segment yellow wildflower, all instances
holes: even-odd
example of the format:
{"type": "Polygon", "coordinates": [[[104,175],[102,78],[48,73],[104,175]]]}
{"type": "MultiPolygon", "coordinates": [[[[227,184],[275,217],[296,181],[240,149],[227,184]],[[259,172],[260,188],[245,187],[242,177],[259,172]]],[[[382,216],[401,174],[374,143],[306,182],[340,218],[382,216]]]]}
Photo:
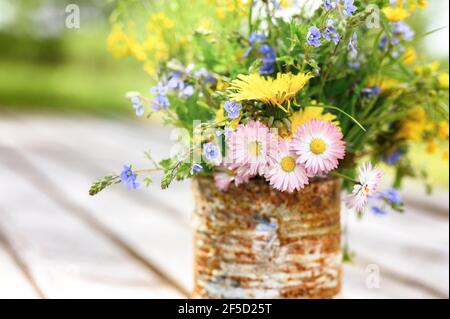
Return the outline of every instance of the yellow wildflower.
{"type": "Polygon", "coordinates": [[[389,6],[382,9],[382,12],[385,14],[388,21],[393,22],[399,22],[409,17],[410,14],[405,8],[401,7],[393,7],[389,6]]]}
{"type": "Polygon", "coordinates": [[[324,108],[319,106],[314,106],[312,107],[305,107],[305,108],[293,113],[291,120],[292,133],[294,134],[297,131],[298,127],[304,124],[313,119],[321,119],[332,123],[337,126],[340,124],[337,120],[335,115],[330,113],[323,113],[324,108]]]}
{"type": "Polygon", "coordinates": [[[399,132],[398,130],[397,136],[404,139],[408,140],[417,141],[421,141],[424,133],[429,127],[430,122],[429,124],[426,114],[425,110],[421,107],[415,107],[410,110],[406,118],[401,122],[399,132]]]}
{"type": "Polygon", "coordinates": [[[167,15],[162,12],[160,12],[154,14],[150,16],[149,21],[146,26],[147,31],[152,33],[156,33],[160,32],[165,29],[171,29],[174,27],[174,23],[167,15]]]}
{"type": "Polygon", "coordinates": [[[426,119],[426,114],[425,110],[421,107],[413,107],[409,112],[407,118],[415,122],[424,122],[426,119]]]}
{"type": "Polygon", "coordinates": [[[436,153],[437,149],[438,151],[438,146],[436,142],[434,141],[429,141],[426,148],[427,153],[432,154],[436,153]]]}
{"type": "Polygon", "coordinates": [[[445,160],[449,160],[449,151],[444,151],[442,155],[442,158],[445,160]]]}
{"type": "Polygon", "coordinates": [[[286,9],[292,6],[293,5],[293,1],[291,0],[280,0],[279,3],[279,4],[282,9],[286,9]]]}
{"type": "Polygon", "coordinates": [[[222,107],[216,112],[215,117],[215,123],[222,123],[224,122],[226,118],[224,112],[224,108],[222,107]]]}
{"type": "Polygon", "coordinates": [[[149,35],[144,41],[142,45],[142,47],[145,51],[151,53],[149,54],[155,61],[159,61],[170,58],[169,57],[169,47],[165,41],[158,35],[149,35]]]}
{"type": "Polygon", "coordinates": [[[228,85],[228,83],[223,81],[221,77],[218,77],[217,79],[216,86],[216,90],[219,91],[225,91],[227,89],[228,85]]]}
{"type": "Polygon", "coordinates": [[[138,43],[134,38],[130,38],[128,43],[131,54],[134,55],[135,58],[140,61],[145,61],[147,57],[145,50],[142,44],[138,43]]]}
{"type": "Polygon", "coordinates": [[[221,7],[215,9],[217,17],[221,20],[225,20],[226,15],[226,11],[225,8],[221,7]]]}
{"type": "Polygon", "coordinates": [[[438,79],[439,85],[442,87],[440,88],[448,89],[449,87],[449,74],[446,72],[439,74],[438,79]]]}
{"type": "Polygon", "coordinates": [[[401,125],[397,135],[400,138],[408,140],[416,141],[420,141],[422,138],[424,130],[424,126],[416,123],[412,121],[404,121],[401,125]]]}
{"type": "Polygon", "coordinates": [[[156,73],[156,68],[155,64],[151,61],[146,61],[144,64],[143,68],[146,73],[152,76],[156,73]]]}
{"type": "Polygon", "coordinates": [[[417,60],[417,56],[416,51],[412,48],[410,47],[409,49],[408,47],[403,55],[402,60],[403,64],[408,65],[412,64],[413,63],[417,60]]]}
{"type": "Polygon", "coordinates": [[[130,51],[128,43],[128,38],[127,34],[123,31],[121,27],[117,25],[114,25],[107,39],[107,45],[108,49],[112,54],[115,58],[130,56],[130,51]]]}
{"type": "Polygon", "coordinates": [[[418,6],[420,10],[423,10],[428,5],[428,1],[424,0],[418,0],[416,6],[416,1],[412,0],[414,1],[410,1],[410,10],[412,11],[416,10],[417,6],[418,6]]]}
{"type": "Polygon", "coordinates": [[[440,139],[445,140],[449,138],[449,123],[444,121],[438,124],[438,133],[440,139]]]}
{"type": "Polygon", "coordinates": [[[434,73],[438,71],[440,66],[440,63],[437,61],[435,61],[431,63],[426,65],[417,66],[415,69],[415,73],[419,75],[429,75],[434,73]]]}
{"type": "Polygon", "coordinates": [[[301,73],[294,75],[290,73],[278,73],[275,79],[268,77],[264,77],[255,73],[248,75],[239,75],[236,79],[231,82],[230,86],[235,92],[230,95],[231,99],[234,101],[248,101],[253,100],[279,107],[285,111],[287,111],[283,106],[283,104],[288,103],[288,108],[291,100],[304,87],[313,76],[309,73],[305,74],[301,73]]]}

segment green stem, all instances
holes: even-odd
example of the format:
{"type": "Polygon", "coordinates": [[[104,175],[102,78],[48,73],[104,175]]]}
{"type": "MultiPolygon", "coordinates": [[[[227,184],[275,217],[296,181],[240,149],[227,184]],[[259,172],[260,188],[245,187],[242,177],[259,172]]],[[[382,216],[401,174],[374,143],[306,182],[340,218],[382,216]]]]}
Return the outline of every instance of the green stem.
{"type": "Polygon", "coordinates": [[[333,171],[329,174],[331,175],[343,178],[347,180],[357,184],[358,182],[359,184],[359,182],[352,178],[348,176],[335,171],[333,171]]]}
{"type": "Polygon", "coordinates": [[[150,168],[146,169],[143,169],[133,170],[133,172],[138,173],[147,173],[152,172],[161,171],[164,169],[160,168],[150,168]]]}
{"type": "Polygon", "coordinates": [[[253,30],[252,29],[252,22],[253,6],[253,2],[255,1],[251,0],[249,5],[250,5],[248,17],[248,22],[249,36],[249,38],[253,30]]]}

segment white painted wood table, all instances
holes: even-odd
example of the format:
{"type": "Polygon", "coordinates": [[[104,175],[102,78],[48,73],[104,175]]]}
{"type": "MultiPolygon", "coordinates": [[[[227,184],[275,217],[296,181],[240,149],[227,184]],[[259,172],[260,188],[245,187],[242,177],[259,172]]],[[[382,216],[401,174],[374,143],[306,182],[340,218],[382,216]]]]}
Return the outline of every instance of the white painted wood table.
{"type": "MultiPolygon", "coordinates": [[[[155,157],[159,158],[168,154],[170,146],[168,131],[155,124],[119,119],[99,119],[79,117],[30,116],[5,113],[0,110],[0,298],[181,298],[189,296],[192,285],[192,251],[190,217],[193,206],[189,181],[175,184],[168,190],[159,190],[157,177],[148,190],[130,191],[119,185],[108,190],[95,197],[90,197],[87,191],[92,181],[104,174],[121,169],[122,165],[131,162],[136,166],[147,164],[141,151],[151,149],[155,157]]],[[[440,190],[428,198],[418,187],[409,186],[403,194],[407,205],[405,214],[392,214],[382,217],[367,215],[362,221],[345,213],[352,250],[356,255],[353,262],[345,265],[342,298],[449,298],[449,212],[448,191],[440,190]],[[370,275],[373,270],[380,272],[379,286],[373,287],[370,275]]]]}

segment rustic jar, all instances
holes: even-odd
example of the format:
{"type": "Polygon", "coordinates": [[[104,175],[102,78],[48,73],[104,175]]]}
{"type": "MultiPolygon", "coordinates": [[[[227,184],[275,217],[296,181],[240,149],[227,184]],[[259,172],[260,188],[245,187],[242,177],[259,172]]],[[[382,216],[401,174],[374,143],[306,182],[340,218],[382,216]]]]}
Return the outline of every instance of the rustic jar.
{"type": "Polygon", "coordinates": [[[212,178],[198,177],[193,180],[193,188],[196,205],[194,215],[194,298],[331,298],[336,296],[341,288],[341,269],[342,257],[340,241],[340,193],[341,181],[336,178],[316,179],[299,192],[291,193],[279,192],[271,187],[262,179],[255,179],[238,187],[233,186],[226,192],[222,192],[217,189],[212,178]]]}

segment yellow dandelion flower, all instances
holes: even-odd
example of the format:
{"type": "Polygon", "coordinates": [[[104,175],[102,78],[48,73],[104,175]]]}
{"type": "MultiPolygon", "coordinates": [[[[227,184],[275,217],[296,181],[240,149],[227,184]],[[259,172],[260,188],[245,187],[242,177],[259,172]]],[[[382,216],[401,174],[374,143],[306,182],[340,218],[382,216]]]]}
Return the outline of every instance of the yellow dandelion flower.
{"type": "Polygon", "coordinates": [[[412,48],[407,48],[404,54],[403,53],[402,62],[403,64],[408,65],[413,64],[417,59],[417,55],[416,51],[412,48]]]}
{"type": "Polygon", "coordinates": [[[449,87],[449,74],[446,72],[439,74],[438,79],[439,84],[441,88],[448,89],[449,87]]]}
{"type": "Polygon", "coordinates": [[[298,127],[304,124],[313,119],[321,119],[332,123],[337,126],[340,126],[335,115],[330,113],[323,113],[325,108],[318,106],[314,106],[312,107],[305,107],[305,108],[293,113],[291,119],[292,135],[297,131],[298,127]]]}
{"type": "Polygon", "coordinates": [[[389,22],[398,22],[402,21],[410,16],[410,14],[405,8],[401,7],[390,7],[390,6],[382,9],[382,11],[385,15],[389,22]]]}
{"type": "Polygon", "coordinates": [[[273,106],[277,106],[287,112],[287,111],[283,104],[288,103],[288,107],[290,106],[290,102],[295,96],[308,82],[313,76],[309,73],[305,74],[301,73],[294,75],[290,73],[278,73],[275,79],[268,77],[264,77],[256,73],[248,75],[240,75],[230,83],[230,88],[235,91],[229,97],[234,101],[259,101],[273,106]]]}

